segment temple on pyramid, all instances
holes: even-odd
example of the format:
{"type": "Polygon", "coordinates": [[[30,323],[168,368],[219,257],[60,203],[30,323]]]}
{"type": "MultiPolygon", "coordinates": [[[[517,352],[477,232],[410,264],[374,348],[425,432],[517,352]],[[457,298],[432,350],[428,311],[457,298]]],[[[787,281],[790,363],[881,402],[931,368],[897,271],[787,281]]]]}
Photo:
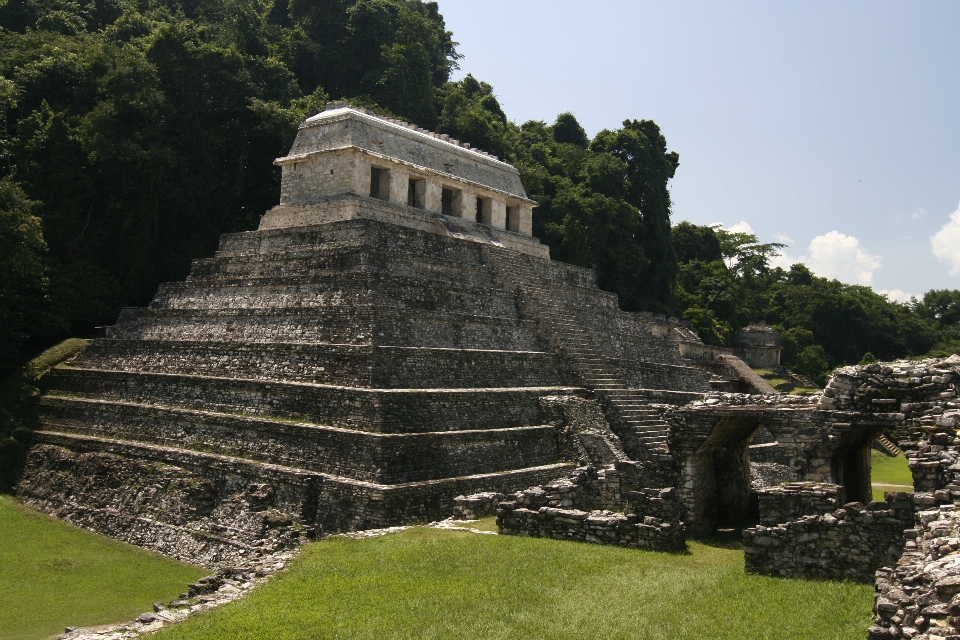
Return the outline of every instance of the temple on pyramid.
{"type": "Polygon", "coordinates": [[[455,496],[486,491],[509,492],[562,477],[587,458],[670,461],[667,425],[654,403],[683,404],[710,390],[711,372],[691,365],[690,355],[704,348],[688,324],[662,316],[622,312],[615,295],[598,289],[593,270],[550,261],[548,249],[530,234],[536,204],[527,197],[516,168],[448,137],[339,104],[303,122],[288,155],[275,161],[282,169],[281,203],[265,213],[257,230],[223,235],[215,256],[196,260],[185,282],[163,283],[147,308],[124,308],[114,326],[79,355],[45,376],[38,431],[16,494],[26,503],[97,531],[215,567],[306,537],[448,517],[455,496]],[[610,426],[616,438],[585,437],[573,448],[566,436],[565,408],[591,405],[610,426]]]}

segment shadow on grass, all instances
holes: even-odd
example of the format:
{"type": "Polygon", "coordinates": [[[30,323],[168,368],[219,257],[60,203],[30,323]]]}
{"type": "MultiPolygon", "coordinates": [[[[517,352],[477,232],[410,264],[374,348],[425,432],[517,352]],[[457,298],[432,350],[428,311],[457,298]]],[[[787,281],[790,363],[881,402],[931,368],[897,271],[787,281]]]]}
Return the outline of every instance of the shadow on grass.
{"type": "Polygon", "coordinates": [[[737,528],[735,529],[718,529],[712,533],[701,536],[696,538],[697,541],[707,546],[724,549],[735,550],[743,550],[742,533],[742,529],[737,528]]]}

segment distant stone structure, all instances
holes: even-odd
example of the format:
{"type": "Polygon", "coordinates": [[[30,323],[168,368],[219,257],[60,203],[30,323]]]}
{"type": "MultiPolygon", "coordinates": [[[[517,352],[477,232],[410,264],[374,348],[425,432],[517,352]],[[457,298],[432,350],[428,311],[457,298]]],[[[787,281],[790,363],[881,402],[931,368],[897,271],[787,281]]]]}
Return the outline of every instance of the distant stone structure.
{"type": "Polygon", "coordinates": [[[780,359],[782,347],[776,332],[773,328],[761,323],[762,324],[752,324],[742,328],[735,333],[733,341],[735,350],[741,358],[753,368],[776,368],[780,366],[780,359]]]}

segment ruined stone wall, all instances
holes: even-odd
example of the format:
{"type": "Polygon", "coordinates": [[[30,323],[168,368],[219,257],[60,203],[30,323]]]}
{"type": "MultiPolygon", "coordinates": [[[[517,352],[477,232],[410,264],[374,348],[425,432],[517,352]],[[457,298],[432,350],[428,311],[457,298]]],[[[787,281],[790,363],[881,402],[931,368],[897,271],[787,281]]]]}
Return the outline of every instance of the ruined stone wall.
{"type": "Polygon", "coordinates": [[[960,467],[957,463],[960,458],[960,438],[957,438],[957,429],[960,425],[960,413],[954,408],[947,408],[948,413],[937,415],[935,423],[924,427],[924,436],[919,444],[912,450],[906,452],[913,479],[915,490],[936,493],[941,501],[960,500],[960,467]]]}
{"type": "Polygon", "coordinates": [[[804,482],[802,483],[791,483],[758,491],[759,518],[760,524],[769,527],[799,519],[804,516],[825,514],[833,511],[840,507],[842,499],[842,488],[837,484],[804,482]]]}
{"type": "Polygon", "coordinates": [[[903,552],[905,530],[912,526],[917,503],[925,499],[923,494],[887,494],[887,502],[848,503],[841,508],[822,515],[809,515],[773,526],[762,525],[744,530],[745,571],[749,572],[780,576],[872,582],[877,569],[895,565],[903,552]]]}
{"type": "Polygon", "coordinates": [[[536,511],[522,508],[510,509],[503,507],[498,519],[501,534],[548,538],[571,541],[620,546],[629,548],[665,551],[683,550],[686,537],[682,523],[665,520],[652,516],[627,515],[608,512],[586,512],[577,510],[542,507],[536,511]]]}
{"type": "Polygon", "coordinates": [[[871,640],[914,638],[921,640],[960,635],[960,557],[960,513],[958,505],[960,501],[960,439],[956,430],[960,416],[954,397],[946,395],[924,412],[939,408],[943,413],[929,413],[919,419],[922,438],[907,455],[916,488],[929,493],[916,493],[914,499],[919,509],[912,527],[905,531],[906,542],[904,552],[898,562],[876,572],[875,621],[868,634],[871,640]],[[937,416],[931,425],[929,416],[937,416]]]}
{"type": "Polygon", "coordinates": [[[747,517],[750,483],[749,448],[754,434],[763,427],[775,438],[781,457],[787,461],[791,481],[831,481],[831,456],[841,440],[838,436],[842,428],[814,410],[816,399],[785,395],[767,396],[740,394],[710,394],[701,399],[673,410],[666,416],[671,425],[670,445],[680,476],[677,486],[684,509],[683,518],[689,530],[698,533],[707,533],[719,525],[733,526],[747,517]]]}
{"type": "Polygon", "coordinates": [[[230,566],[302,541],[317,534],[317,497],[324,480],[318,474],[180,452],[154,450],[152,457],[119,444],[104,447],[74,439],[69,441],[44,434],[33,447],[23,476],[16,488],[16,497],[26,505],[88,529],[189,562],[210,567],[230,566]]]}
{"type": "Polygon", "coordinates": [[[679,550],[685,545],[686,531],[680,519],[675,490],[671,487],[633,489],[634,483],[650,480],[635,463],[626,462],[599,470],[590,467],[582,468],[568,478],[517,492],[499,504],[497,521],[501,534],[540,537],[654,550],[679,550]]]}
{"type": "Polygon", "coordinates": [[[427,522],[448,516],[454,507],[453,496],[486,490],[508,492],[519,486],[535,485],[569,472],[573,465],[553,464],[512,473],[478,474],[429,482],[388,485],[175,448],[39,432],[14,495],[24,504],[91,530],[187,561],[209,567],[233,566],[327,532],[350,531],[389,526],[399,521],[427,522]]]}
{"type": "Polygon", "coordinates": [[[935,426],[937,417],[946,411],[957,407],[957,399],[960,388],[960,356],[956,355],[946,359],[917,361],[901,361],[839,368],[835,371],[824,392],[819,404],[820,409],[893,415],[897,425],[897,445],[906,452],[913,449],[920,440],[925,428],[935,426]]]}
{"type": "Polygon", "coordinates": [[[915,526],[905,532],[907,538],[906,549],[896,566],[892,564],[877,571],[873,623],[868,632],[868,640],[893,640],[903,638],[918,640],[933,640],[937,638],[954,638],[960,636],[960,565],[960,512],[954,503],[929,506],[918,512],[915,526]]]}

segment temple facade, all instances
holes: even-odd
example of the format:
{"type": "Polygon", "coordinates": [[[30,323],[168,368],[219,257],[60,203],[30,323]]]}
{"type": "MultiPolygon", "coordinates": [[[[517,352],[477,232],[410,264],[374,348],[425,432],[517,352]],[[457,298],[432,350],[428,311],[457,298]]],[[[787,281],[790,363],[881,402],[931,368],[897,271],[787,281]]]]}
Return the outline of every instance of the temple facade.
{"type": "Polygon", "coordinates": [[[342,219],[376,215],[400,225],[416,227],[475,241],[495,244],[540,257],[549,257],[548,249],[532,237],[532,216],[536,203],[527,197],[517,169],[487,154],[451,139],[402,122],[334,104],[327,110],[304,121],[288,155],[275,161],[282,169],[281,202],[264,217],[260,229],[302,226],[342,219]],[[371,211],[368,201],[358,208],[356,197],[377,199],[382,205],[371,211]]]}

